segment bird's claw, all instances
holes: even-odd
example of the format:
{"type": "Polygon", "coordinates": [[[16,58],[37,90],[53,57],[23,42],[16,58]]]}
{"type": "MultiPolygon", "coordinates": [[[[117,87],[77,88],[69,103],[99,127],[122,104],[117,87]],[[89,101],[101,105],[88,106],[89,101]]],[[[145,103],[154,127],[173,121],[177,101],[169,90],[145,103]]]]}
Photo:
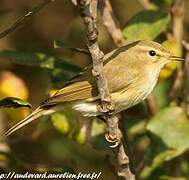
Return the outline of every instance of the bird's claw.
{"type": "Polygon", "coordinates": [[[110,143],[112,144],[108,147],[113,148],[114,148],[118,146],[120,142],[120,139],[114,136],[112,136],[108,133],[106,134],[105,135],[105,139],[110,143]]]}
{"type": "Polygon", "coordinates": [[[110,115],[114,112],[115,108],[115,105],[109,101],[107,100],[108,101],[103,101],[101,105],[100,103],[97,107],[97,109],[99,112],[106,113],[108,112],[109,116],[110,115]]]}

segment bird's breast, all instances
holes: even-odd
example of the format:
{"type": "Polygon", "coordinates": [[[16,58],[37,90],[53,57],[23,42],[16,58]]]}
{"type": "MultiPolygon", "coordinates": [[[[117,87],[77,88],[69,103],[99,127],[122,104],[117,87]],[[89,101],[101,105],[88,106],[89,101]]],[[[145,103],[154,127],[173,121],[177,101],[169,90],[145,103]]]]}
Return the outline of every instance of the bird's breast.
{"type": "MultiPolygon", "coordinates": [[[[142,76],[134,81],[132,83],[129,87],[121,91],[117,92],[111,93],[111,97],[113,101],[115,104],[115,113],[117,113],[123,110],[125,110],[135,105],[141,101],[147,98],[147,97],[152,91],[157,81],[158,77],[158,73],[154,75],[154,74],[153,70],[152,72],[148,72],[147,75],[142,76]]],[[[74,103],[73,102],[72,108],[78,111],[84,115],[82,116],[97,116],[101,114],[98,110],[97,105],[98,105],[97,102],[90,102],[82,101],[78,101],[74,103]]]]}
{"type": "Polygon", "coordinates": [[[154,76],[154,74],[152,73],[150,73],[146,76],[141,76],[141,78],[132,83],[132,85],[126,90],[120,93],[117,93],[113,94],[113,99],[116,105],[117,112],[119,112],[123,110],[125,110],[137,104],[148,97],[148,96],[152,91],[157,82],[158,78],[158,76],[154,76]]]}

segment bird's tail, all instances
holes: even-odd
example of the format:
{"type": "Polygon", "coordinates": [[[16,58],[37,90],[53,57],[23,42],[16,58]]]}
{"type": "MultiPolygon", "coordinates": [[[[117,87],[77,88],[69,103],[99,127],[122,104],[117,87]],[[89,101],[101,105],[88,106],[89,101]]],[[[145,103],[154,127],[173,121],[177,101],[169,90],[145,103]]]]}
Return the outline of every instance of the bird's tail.
{"type": "Polygon", "coordinates": [[[40,108],[38,108],[31,113],[31,114],[21,121],[19,122],[8,130],[9,131],[6,131],[4,135],[6,136],[6,137],[10,135],[17,130],[21,128],[27,124],[31,122],[44,114],[44,109],[43,109],[39,107],[40,108]]]}

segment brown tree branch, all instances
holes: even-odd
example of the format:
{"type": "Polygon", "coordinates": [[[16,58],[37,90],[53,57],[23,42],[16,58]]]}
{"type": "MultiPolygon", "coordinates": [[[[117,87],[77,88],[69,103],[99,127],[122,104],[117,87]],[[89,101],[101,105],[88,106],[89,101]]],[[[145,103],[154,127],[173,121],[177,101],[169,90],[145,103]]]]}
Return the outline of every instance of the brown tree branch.
{"type": "MultiPolygon", "coordinates": [[[[119,26],[119,24],[114,14],[111,4],[109,0],[101,0],[101,6],[100,10],[102,17],[103,23],[114,42],[117,47],[123,46],[125,44],[125,40],[123,36],[122,32],[119,26]]],[[[130,163],[128,155],[127,156],[126,151],[127,149],[131,148],[129,147],[126,149],[126,146],[124,149],[124,141],[126,141],[128,140],[123,138],[125,137],[123,137],[119,144],[117,151],[115,151],[118,157],[117,158],[118,162],[118,167],[117,169],[118,175],[123,177],[126,179],[135,179],[135,177],[133,173],[131,172],[130,167],[131,163],[130,163]]],[[[111,122],[107,123],[109,124],[109,131],[110,133],[111,129],[117,129],[116,131],[118,132],[119,130],[121,134],[121,132],[118,126],[118,119],[115,119],[113,122],[111,118],[111,122]]],[[[125,143],[129,146],[129,143],[127,142],[125,143]]]]}
{"type": "MultiPolygon", "coordinates": [[[[109,0],[101,0],[100,3],[101,3],[100,10],[102,17],[103,23],[114,42],[117,47],[123,46],[125,44],[125,40],[123,36],[122,32],[119,26],[119,24],[114,14],[111,4],[109,0]]],[[[128,155],[126,153],[127,150],[131,148],[129,147],[126,148],[124,145],[124,141],[126,141],[129,139],[124,139],[124,136],[120,142],[119,146],[116,152],[118,157],[118,175],[123,177],[126,179],[135,179],[135,177],[133,173],[131,172],[130,167],[131,163],[130,163],[128,155]]],[[[111,125],[113,125],[113,129],[117,129],[116,131],[120,131],[118,125],[118,119],[114,119],[116,120],[110,123],[109,121],[109,131],[111,131],[111,125]]],[[[129,146],[129,144],[130,143],[126,142],[127,146],[129,146]]]]}
{"type": "MultiPolygon", "coordinates": [[[[87,45],[92,58],[93,64],[93,68],[92,73],[96,80],[99,92],[101,99],[101,106],[100,111],[104,113],[105,115],[108,128],[108,134],[106,134],[106,138],[109,142],[113,142],[117,145],[113,147],[117,150],[117,156],[118,164],[117,162],[118,175],[124,177],[128,180],[134,179],[134,175],[131,172],[129,166],[129,161],[127,156],[123,147],[123,144],[121,138],[122,138],[122,134],[118,126],[118,119],[116,116],[112,116],[109,112],[114,110],[114,106],[111,101],[111,99],[108,88],[108,84],[103,72],[103,54],[98,45],[98,33],[96,24],[97,4],[97,0],[77,0],[77,3],[80,8],[81,14],[83,18],[85,26],[87,39],[87,45]]],[[[120,43],[120,40],[115,42],[120,43]]]]}
{"type": "Polygon", "coordinates": [[[115,134],[115,136],[119,136],[119,132],[121,136],[120,142],[119,140],[115,146],[112,146],[113,151],[117,159],[117,163],[118,164],[114,165],[117,170],[117,175],[124,178],[126,180],[135,180],[135,176],[132,172],[130,168],[130,161],[128,156],[126,152],[126,148],[124,146],[124,141],[122,133],[120,129],[119,128],[118,123],[119,119],[115,116],[112,117],[107,119],[108,129],[108,133],[110,134],[106,134],[106,139],[110,139],[113,138],[109,136],[112,134],[115,134]]]}
{"type": "Polygon", "coordinates": [[[132,173],[129,166],[129,159],[125,152],[125,150],[122,142],[119,147],[118,154],[118,162],[119,164],[118,168],[119,166],[118,172],[118,176],[124,177],[127,180],[134,180],[135,178],[135,177],[132,173]]]}
{"type": "Polygon", "coordinates": [[[81,15],[83,18],[85,26],[87,39],[87,45],[93,61],[93,70],[92,72],[95,77],[97,81],[97,85],[99,89],[99,93],[101,98],[103,102],[108,102],[110,101],[109,90],[108,92],[107,82],[104,76],[103,71],[103,58],[104,54],[103,53],[100,49],[97,42],[98,32],[96,26],[96,16],[95,5],[97,5],[97,1],[91,0],[80,0],[77,2],[80,8],[81,14],[81,15]],[[95,14],[94,12],[95,10],[95,14]]]}
{"type": "Polygon", "coordinates": [[[16,20],[11,26],[4,30],[5,31],[0,32],[0,39],[4,37],[10,33],[16,30],[19,26],[23,25],[26,21],[27,20],[31,17],[33,16],[46,6],[48,4],[55,1],[56,0],[44,0],[44,1],[36,6],[30,10],[22,17],[16,20]]]}

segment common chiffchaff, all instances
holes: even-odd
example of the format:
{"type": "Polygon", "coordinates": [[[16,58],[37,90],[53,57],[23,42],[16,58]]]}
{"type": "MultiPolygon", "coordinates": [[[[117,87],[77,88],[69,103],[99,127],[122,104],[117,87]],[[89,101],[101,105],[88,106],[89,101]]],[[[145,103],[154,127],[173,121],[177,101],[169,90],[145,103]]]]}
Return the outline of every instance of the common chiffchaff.
{"type": "MultiPolygon", "coordinates": [[[[135,105],[146,98],[152,91],[158,79],[158,77],[163,66],[173,60],[177,60],[180,61],[184,59],[171,55],[169,51],[161,45],[155,42],[151,41],[137,41],[114,50],[104,56],[104,74],[108,81],[108,85],[112,100],[115,105],[115,113],[119,112],[135,105]]],[[[54,95],[45,101],[34,111],[27,117],[11,128],[6,132],[6,137],[30,122],[43,115],[46,115],[54,112],[58,109],[62,109],[66,106],[69,106],[77,111],[81,112],[82,116],[100,116],[102,112],[99,112],[97,107],[100,101],[100,99],[95,81],[91,73],[92,66],[88,66],[90,67],[84,69],[84,71],[74,78],[61,89],[57,91],[54,95]]]]}

